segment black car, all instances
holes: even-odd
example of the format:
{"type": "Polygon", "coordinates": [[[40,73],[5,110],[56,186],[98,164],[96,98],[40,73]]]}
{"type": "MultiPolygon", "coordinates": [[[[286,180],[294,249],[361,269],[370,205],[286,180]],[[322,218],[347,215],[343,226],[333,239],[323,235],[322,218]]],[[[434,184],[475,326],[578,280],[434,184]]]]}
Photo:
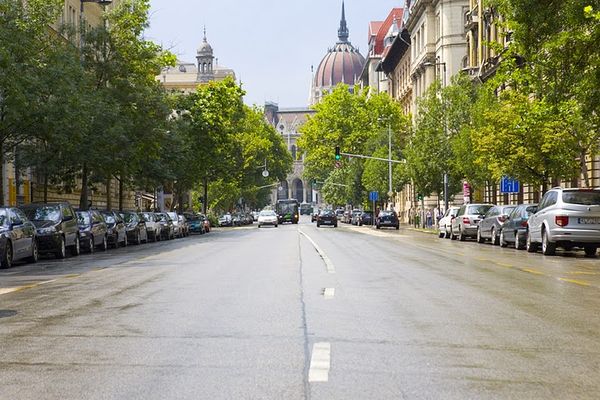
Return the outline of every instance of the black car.
{"type": "Polygon", "coordinates": [[[356,221],[357,219],[357,224],[355,224],[359,226],[366,225],[372,225],[373,223],[373,215],[372,211],[365,211],[363,212],[357,216],[356,221]]]}
{"type": "Polygon", "coordinates": [[[148,240],[148,236],[145,222],[141,216],[136,212],[130,211],[125,211],[120,213],[125,223],[127,236],[128,236],[128,242],[132,242],[136,244],[146,243],[148,240]]]}
{"type": "Polygon", "coordinates": [[[80,237],[80,245],[90,253],[94,253],[95,247],[105,252],[108,248],[108,229],[104,218],[101,213],[95,210],[86,210],[88,211],[77,210],[76,213],[79,229],[80,237]]]}
{"type": "Polygon", "coordinates": [[[52,253],[58,258],[66,258],[66,249],[69,248],[72,255],[80,255],[79,229],[74,210],[68,202],[61,202],[59,203],[34,203],[20,207],[27,217],[36,227],[38,250],[41,253],[52,253]]]}
{"type": "Polygon", "coordinates": [[[105,220],[107,227],[107,236],[109,245],[116,248],[121,244],[124,248],[128,245],[128,241],[125,224],[120,214],[114,211],[104,210],[100,212],[103,216],[105,220]]]}
{"type": "Polygon", "coordinates": [[[320,227],[322,225],[327,225],[335,227],[337,227],[338,223],[338,219],[336,213],[331,210],[323,210],[321,212],[317,218],[317,227],[320,227]]]}
{"type": "Polygon", "coordinates": [[[379,212],[379,214],[376,219],[376,228],[381,230],[381,227],[391,227],[397,230],[399,229],[399,220],[397,215],[395,211],[383,210],[379,212]]]}
{"type": "Polygon", "coordinates": [[[155,213],[156,218],[157,216],[158,221],[161,226],[160,233],[161,231],[161,238],[166,240],[170,239],[174,239],[175,235],[174,226],[173,222],[170,216],[166,213],[161,212],[159,213],[155,213]]]}
{"type": "Polygon", "coordinates": [[[22,211],[16,208],[0,208],[0,252],[1,256],[0,263],[0,268],[10,268],[15,260],[26,259],[31,262],[37,262],[39,253],[38,250],[36,236],[36,227],[27,217],[22,211]]]}

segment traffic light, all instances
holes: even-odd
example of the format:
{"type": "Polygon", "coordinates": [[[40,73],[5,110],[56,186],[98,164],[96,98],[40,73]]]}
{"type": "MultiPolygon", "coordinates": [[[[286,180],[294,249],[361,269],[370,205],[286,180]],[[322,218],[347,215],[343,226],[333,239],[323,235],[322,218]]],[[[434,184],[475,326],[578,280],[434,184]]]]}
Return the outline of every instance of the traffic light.
{"type": "Polygon", "coordinates": [[[338,161],[341,159],[340,151],[340,147],[338,146],[336,146],[335,149],[335,160],[338,161]]]}

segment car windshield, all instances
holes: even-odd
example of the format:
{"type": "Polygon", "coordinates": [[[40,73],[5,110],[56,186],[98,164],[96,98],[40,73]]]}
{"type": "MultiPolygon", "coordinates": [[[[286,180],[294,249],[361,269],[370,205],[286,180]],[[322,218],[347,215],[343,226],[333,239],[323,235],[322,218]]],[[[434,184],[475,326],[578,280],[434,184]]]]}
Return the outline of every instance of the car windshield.
{"type": "Polygon", "coordinates": [[[202,218],[198,215],[191,215],[187,217],[188,221],[192,222],[194,221],[198,221],[202,218]]]}
{"type": "Polygon", "coordinates": [[[260,212],[260,216],[276,216],[276,213],[274,211],[270,210],[265,210],[260,212]]]}
{"type": "Polygon", "coordinates": [[[565,191],[562,195],[562,199],[564,203],[583,205],[600,205],[600,191],[565,191]]]}
{"type": "Polygon", "coordinates": [[[466,214],[471,215],[482,215],[486,214],[489,209],[492,208],[492,205],[473,205],[468,207],[467,212],[466,214]]]}
{"type": "Polygon", "coordinates": [[[334,212],[329,210],[324,210],[326,211],[322,211],[320,215],[323,216],[330,216],[334,215],[334,212]]]}
{"type": "Polygon", "coordinates": [[[368,212],[364,212],[363,211],[362,216],[372,216],[372,212],[370,211],[366,211],[368,212]]]}
{"type": "Polygon", "coordinates": [[[381,211],[380,215],[383,216],[389,216],[393,215],[393,211],[381,211]]]}
{"type": "Polygon", "coordinates": [[[115,216],[109,213],[102,213],[103,217],[104,216],[106,223],[111,224],[112,224],[116,222],[114,217],[115,216]]]}
{"type": "Polygon", "coordinates": [[[170,213],[166,213],[171,217],[172,220],[177,221],[178,221],[178,215],[174,212],[168,212],[170,213]]]}
{"type": "Polygon", "coordinates": [[[153,222],[154,220],[153,215],[149,213],[142,213],[141,215],[143,220],[146,222],[153,222]]]}
{"type": "Polygon", "coordinates": [[[30,208],[26,208],[22,211],[24,211],[29,220],[36,221],[45,221],[60,222],[61,218],[60,206],[40,206],[42,207],[30,208]]]}
{"type": "Polygon", "coordinates": [[[76,212],[78,223],[80,225],[88,225],[92,222],[91,221],[89,213],[85,212],[76,212]]]}
{"type": "Polygon", "coordinates": [[[138,220],[138,218],[136,214],[134,213],[124,213],[123,216],[124,221],[127,223],[137,222],[138,220]]]}
{"type": "Polygon", "coordinates": [[[7,226],[8,219],[7,214],[7,210],[5,209],[0,209],[0,226],[7,226]]]}

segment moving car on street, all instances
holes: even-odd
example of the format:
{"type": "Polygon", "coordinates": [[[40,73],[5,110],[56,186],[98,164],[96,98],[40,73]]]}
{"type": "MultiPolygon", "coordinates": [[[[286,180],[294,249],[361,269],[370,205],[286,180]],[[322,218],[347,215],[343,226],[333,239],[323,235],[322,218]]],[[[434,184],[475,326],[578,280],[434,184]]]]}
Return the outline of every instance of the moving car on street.
{"type": "Polygon", "coordinates": [[[456,216],[452,221],[451,226],[451,239],[453,240],[457,238],[461,241],[465,241],[467,237],[475,238],[477,235],[479,222],[481,221],[489,209],[494,206],[491,204],[466,204],[461,206],[456,216]]]}
{"type": "Polygon", "coordinates": [[[395,211],[387,210],[381,210],[379,214],[376,219],[376,229],[380,229],[383,227],[392,227],[399,231],[399,220],[397,215],[395,211]]]}
{"type": "Polygon", "coordinates": [[[440,219],[438,223],[439,237],[442,238],[450,238],[451,234],[451,226],[452,222],[456,215],[460,207],[456,206],[450,206],[445,212],[441,219],[440,219]]]}
{"type": "Polygon", "coordinates": [[[0,208],[0,268],[10,268],[15,260],[26,259],[30,262],[37,262],[39,256],[36,237],[36,227],[20,209],[9,207],[7,208],[0,208]]]}
{"type": "Polygon", "coordinates": [[[482,220],[479,222],[477,230],[477,243],[483,243],[489,239],[493,245],[500,245],[500,232],[502,229],[502,225],[516,206],[512,205],[497,205],[489,209],[482,220]]]}
{"type": "Polygon", "coordinates": [[[338,220],[337,216],[335,212],[331,210],[323,210],[321,212],[317,218],[317,227],[320,227],[322,225],[327,225],[332,226],[337,229],[338,224],[338,220]]]}
{"type": "Polygon", "coordinates": [[[257,224],[258,222],[258,228],[262,228],[260,227],[266,225],[271,225],[275,227],[275,229],[278,225],[278,215],[272,210],[264,210],[259,213],[257,224]]]}
{"type": "Polygon", "coordinates": [[[276,204],[276,212],[278,215],[279,220],[278,223],[282,223],[289,222],[293,224],[297,224],[299,220],[299,205],[297,199],[286,199],[282,200],[278,200],[276,204]]]}
{"type": "Polygon", "coordinates": [[[540,244],[543,255],[554,255],[557,247],[570,251],[574,248],[583,248],[587,256],[594,256],[600,244],[600,190],[594,189],[568,189],[557,187],[546,192],[539,204],[537,212],[530,217],[528,223],[527,248],[528,252],[535,252],[540,244]]]}
{"type": "Polygon", "coordinates": [[[61,259],[66,257],[66,249],[69,248],[72,255],[79,255],[80,251],[79,230],[74,210],[68,202],[61,202],[59,203],[33,203],[21,207],[21,209],[27,217],[36,227],[38,250],[41,253],[53,253],[56,257],[61,259]]]}
{"type": "Polygon", "coordinates": [[[79,234],[80,246],[88,252],[93,253],[96,247],[105,252],[108,248],[108,228],[103,216],[99,211],[93,210],[77,210],[76,213],[79,230],[79,234]]]}
{"type": "Polygon", "coordinates": [[[500,235],[500,244],[502,247],[506,247],[510,244],[514,244],[515,248],[519,250],[525,250],[528,227],[528,218],[537,211],[537,204],[520,204],[511,213],[502,225],[500,235]]]}

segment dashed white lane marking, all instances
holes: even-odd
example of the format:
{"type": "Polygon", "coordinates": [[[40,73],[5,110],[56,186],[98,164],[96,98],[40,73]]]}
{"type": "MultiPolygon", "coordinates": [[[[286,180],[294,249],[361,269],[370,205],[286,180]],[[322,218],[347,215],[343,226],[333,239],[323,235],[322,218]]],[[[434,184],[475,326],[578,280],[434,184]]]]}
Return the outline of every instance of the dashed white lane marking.
{"type": "Polygon", "coordinates": [[[308,382],[327,382],[329,374],[331,357],[330,358],[331,351],[331,347],[330,343],[324,342],[314,343],[313,347],[309,371],[308,378],[308,382]]]}
{"type": "Polygon", "coordinates": [[[299,230],[299,233],[305,237],[306,237],[313,246],[323,260],[326,266],[327,272],[332,274],[335,273],[335,268],[332,262],[331,261],[323,251],[314,241],[314,240],[301,230],[299,230]]]}
{"type": "Polygon", "coordinates": [[[330,299],[334,298],[335,294],[335,288],[325,288],[323,292],[324,299],[330,299]]]}

